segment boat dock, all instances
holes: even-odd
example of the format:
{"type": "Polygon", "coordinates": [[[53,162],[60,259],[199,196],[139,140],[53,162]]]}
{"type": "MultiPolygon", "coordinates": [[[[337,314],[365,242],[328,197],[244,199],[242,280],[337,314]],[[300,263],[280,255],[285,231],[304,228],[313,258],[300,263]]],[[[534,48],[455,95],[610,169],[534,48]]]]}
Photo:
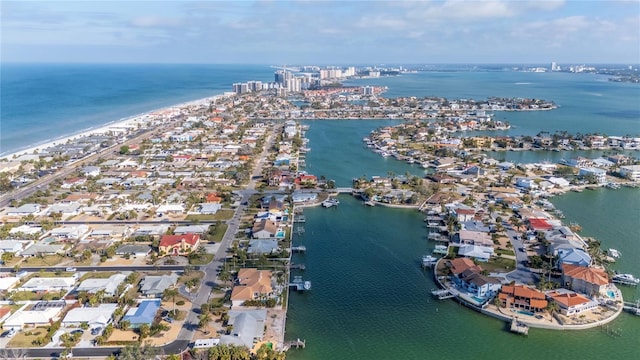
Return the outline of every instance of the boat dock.
{"type": "Polygon", "coordinates": [[[624,307],[624,310],[629,312],[635,315],[640,316],[640,300],[639,300],[634,303],[630,302],[624,302],[623,309],[624,307]]]}
{"type": "Polygon", "coordinates": [[[306,251],[306,246],[292,246],[291,249],[292,252],[303,253],[307,252],[306,251]]]}
{"type": "Polygon", "coordinates": [[[442,300],[452,298],[456,296],[457,295],[453,290],[449,289],[439,289],[437,290],[432,290],[432,295],[436,297],[440,300],[442,300]]]}
{"type": "Polygon", "coordinates": [[[299,223],[305,223],[306,221],[305,216],[303,215],[298,215],[294,217],[294,222],[299,223]]]}
{"type": "Polygon", "coordinates": [[[526,324],[516,319],[513,319],[511,323],[510,330],[512,332],[525,335],[528,335],[529,326],[526,324]]]}
{"type": "Polygon", "coordinates": [[[287,286],[296,288],[297,291],[306,291],[311,290],[311,283],[312,282],[303,280],[301,276],[296,276],[295,275],[294,280],[287,286]]]}
{"type": "Polygon", "coordinates": [[[291,348],[295,348],[297,349],[302,348],[303,350],[306,346],[306,340],[302,340],[298,339],[292,341],[288,341],[283,344],[283,351],[285,351],[285,352],[291,348]]]}
{"type": "Polygon", "coordinates": [[[624,285],[632,286],[636,286],[640,283],[640,279],[634,277],[633,275],[629,274],[617,274],[612,277],[612,282],[624,285]]]}
{"type": "Polygon", "coordinates": [[[302,270],[304,271],[306,268],[307,267],[303,264],[292,264],[294,263],[290,264],[289,268],[293,270],[293,269],[302,270]]]}

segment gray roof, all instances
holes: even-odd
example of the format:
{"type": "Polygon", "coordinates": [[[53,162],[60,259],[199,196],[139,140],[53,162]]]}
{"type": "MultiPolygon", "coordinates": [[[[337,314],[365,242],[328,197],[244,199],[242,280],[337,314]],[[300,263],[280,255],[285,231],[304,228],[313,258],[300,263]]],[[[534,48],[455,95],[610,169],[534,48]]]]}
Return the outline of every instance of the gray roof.
{"type": "Polygon", "coordinates": [[[136,254],[149,253],[151,250],[151,246],[147,245],[126,244],[121,246],[116,250],[116,254],[136,254]]]}
{"type": "Polygon", "coordinates": [[[228,324],[233,326],[233,330],[231,335],[225,335],[221,336],[221,343],[228,344],[240,344],[252,349],[254,340],[258,340],[263,339],[265,323],[267,315],[267,309],[257,309],[255,310],[232,310],[228,312],[229,317],[228,324]]]}
{"type": "Polygon", "coordinates": [[[38,244],[34,244],[22,252],[21,255],[26,256],[33,256],[39,254],[53,254],[62,251],[65,245],[56,245],[58,244],[50,245],[38,244]]]}
{"type": "Polygon", "coordinates": [[[158,295],[163,293],[167,289],[174,285],[177,281],[178,275],[174,273],[169,274],[171,275],[153,276],[147,276],[142,279],[141,284],[141,292],[145,295],[158,295]]]}
{"type": "Polygon", "coordinates": [[[278,241],[275,239],[255,239],[249,241],[249,247],[246,253],[253,254],[268,254],[278,250],[278,241]]]}

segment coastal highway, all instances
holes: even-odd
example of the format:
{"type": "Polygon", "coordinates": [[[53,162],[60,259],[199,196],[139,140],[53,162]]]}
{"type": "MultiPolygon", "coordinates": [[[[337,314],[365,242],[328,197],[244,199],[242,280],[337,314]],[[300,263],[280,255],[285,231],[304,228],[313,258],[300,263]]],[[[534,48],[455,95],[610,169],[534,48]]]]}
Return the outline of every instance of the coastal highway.
{"type": "MultiPolygon", "coordinates": [[[[162,265],[158,266],[150,265],[145,266],[80,266],[72,267],[78,272],[108,271],[182,271],[185,269],[185,265],[162,265]]],[[[38,272],[44,269],[41,267],[20,267],[20,271],[33,272],[38,272]]],[[[46,270],[50,272],[65,271],[68,267],[53,266],[55,267],[47,267],[46,270]]],[[[0,272],[13,272],[13,268],[9,267],[0,267],[0,272]]],[[[200,270],[201,266],[193,266],[193,269],[200,270]]]]}
{"type": "Polygon", "coordinates": [[[107,158],[116,154],[120,147],[125,146],[129,146],[150,137],[156,133],[165,131],[169,125],[165,124],[160,128],[152,128],[136,136],[121,143],[117,143],[88,156],[78,160],[52,174],[46,175],[24,186],[4,194],[0,195],[0,207],[6,207],[14,199],[19,200],[29,196],[34,193],[39,189],[48,187],[51,183],[57,179],[64,178],[73,173],[80,167],[91,163],[102,157],[107,158]]]}

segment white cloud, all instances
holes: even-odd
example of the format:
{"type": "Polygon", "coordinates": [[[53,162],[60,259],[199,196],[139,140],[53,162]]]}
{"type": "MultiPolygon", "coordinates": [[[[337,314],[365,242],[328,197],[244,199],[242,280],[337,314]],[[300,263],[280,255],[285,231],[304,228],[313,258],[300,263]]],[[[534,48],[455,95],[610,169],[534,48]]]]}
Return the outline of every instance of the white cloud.
{"type": "Polygon", "coordinates": [[[183,26],[184,22],[182,18],[167,17],[155,16],[139,16],[131,19],[129,23],[133,26],[137,27],[146,28],[175,28],[183,26]]]}

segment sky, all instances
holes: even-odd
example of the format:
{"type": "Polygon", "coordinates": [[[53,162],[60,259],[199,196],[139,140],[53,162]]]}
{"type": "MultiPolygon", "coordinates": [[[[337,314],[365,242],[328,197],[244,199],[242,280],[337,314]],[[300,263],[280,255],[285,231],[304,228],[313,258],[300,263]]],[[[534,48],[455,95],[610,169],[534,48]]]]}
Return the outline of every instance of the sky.
{"type": "Polygon", "coordinates": [[[640,0],[630,1],[479,0],[475,1],[237,1],[152,1],[138,0],[120,1],[0,1],[0,62],[158,63],[339,64],[546,63],[600,64],[605,63],[640,64],[640,0]]]}

